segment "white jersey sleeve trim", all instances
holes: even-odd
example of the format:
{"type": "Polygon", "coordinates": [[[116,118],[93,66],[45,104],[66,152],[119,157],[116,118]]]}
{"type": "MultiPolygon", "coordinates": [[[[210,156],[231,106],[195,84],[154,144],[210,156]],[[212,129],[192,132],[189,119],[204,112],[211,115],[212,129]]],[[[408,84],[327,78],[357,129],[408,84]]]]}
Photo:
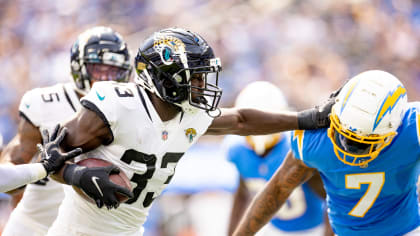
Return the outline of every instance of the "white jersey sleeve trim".
{"type": "Polygon", "coordinates": [[[42,164],[38,163],[32,164],[15,165],[3,164],[0,165],[0,176],[1,174],[0,183],[0,192],[6,192],[17,188],[22,186],[39,180],[47,176],[46,171],[42,164]]]}

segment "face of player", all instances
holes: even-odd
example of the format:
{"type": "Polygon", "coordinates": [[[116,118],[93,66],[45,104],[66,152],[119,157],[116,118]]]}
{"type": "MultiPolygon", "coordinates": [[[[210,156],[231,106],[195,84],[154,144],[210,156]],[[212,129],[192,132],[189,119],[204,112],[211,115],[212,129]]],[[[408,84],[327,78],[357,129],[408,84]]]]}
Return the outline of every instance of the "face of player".
{"type": "MultiPolygon", "coordinates": [[[[372,149],[371,144],[360,143],[352,140],[348,139],[342,135],[338,133],[337,132],[335,136],[338,146],[348,153],[360,155],[363,154],[369,154],[371,147],[372,149]]],[[[375,150],[376,145],[375,144],[372,151],[376,151],[375,150]]]]}
{"type": "Polygon", "coordinates": [[[203,73],[193,73],[191,77],[191,98],[193,102],[198,103],[207,103],[206,100],[202,94],[203,91],[199,89],[201,88],[201,89],[205,87],[205,76],[207,76],[203,73]]]}
{"type": "Polygon", "coordinates": [[[118,81],[125,76],[123,75],[128,71],[126,70],[116,66],[101,64],[97,64],[89,63],[85,66],[87,66],[87,70],[90,77],[92,83],[99,81],[118,81]]]}

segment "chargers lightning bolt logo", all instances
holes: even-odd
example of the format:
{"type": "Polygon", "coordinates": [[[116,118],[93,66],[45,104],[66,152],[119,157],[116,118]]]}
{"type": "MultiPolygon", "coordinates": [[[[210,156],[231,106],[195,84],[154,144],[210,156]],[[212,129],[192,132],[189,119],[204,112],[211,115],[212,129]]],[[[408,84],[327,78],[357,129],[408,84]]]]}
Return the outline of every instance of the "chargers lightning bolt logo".
{"type": "Polygon", "coordinates": [[[374,124],[373,131],[374,131],[381,121],[385,115],[393,109],[400,99],[406,95],[406,90],[403,86],[399,85],[394,91],[388,93],[382,104],[380,108],[374,124]]]}
{"type": "Polygon", "coordinates": [[[355,81],[350,85],[343,102],[340,113],[342,113],[348,101],[348,100],[352,94],[354,90],[354,89],[360,80],[356,80],[358,81],[355,81]]]}
{"type": "Polygon", "coordinates": [[[295,130],[293,133],[293,137],[292,139],[294,143],[296,139],[297,141],[297,145],[299,153],[299,157],[298,158],[302,160],[303,158],[302,154],[303,140],[304,134],[304,130],[295,130]]]}

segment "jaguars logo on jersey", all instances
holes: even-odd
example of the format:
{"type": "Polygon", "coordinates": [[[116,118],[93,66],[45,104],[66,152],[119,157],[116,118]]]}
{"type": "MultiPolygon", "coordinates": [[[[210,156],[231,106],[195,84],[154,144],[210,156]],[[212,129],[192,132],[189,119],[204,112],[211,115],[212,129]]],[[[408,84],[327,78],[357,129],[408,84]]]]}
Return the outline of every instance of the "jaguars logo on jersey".
{"type": "Polygon", "coordinates": [[[195,129],[193,128],[189,128],[185,130],[185,134],[187,138],[188,138],[190,143],[193,142],[194,137],[198,134],[197,133],[195,129]]]}

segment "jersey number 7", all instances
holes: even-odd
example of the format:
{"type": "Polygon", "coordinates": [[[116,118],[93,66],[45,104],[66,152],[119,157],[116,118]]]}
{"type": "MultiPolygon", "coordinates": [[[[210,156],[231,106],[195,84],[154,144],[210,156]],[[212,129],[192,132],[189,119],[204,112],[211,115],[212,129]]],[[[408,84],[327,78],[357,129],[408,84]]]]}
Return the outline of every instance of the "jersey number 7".
{"type": "Polygon", "coordinates": [[[367,212],[372,206],[376,200],[380,193],[384,184],[385,180],[385,172],[377,172],[375,173],[351,174],[345,175],[345,183],[347,189],[360,189],[362,184],[369,184],[368,188],[364,195],[361,197],[359,201],[348,214],[355,217],[364,217],[367,212]]]}

